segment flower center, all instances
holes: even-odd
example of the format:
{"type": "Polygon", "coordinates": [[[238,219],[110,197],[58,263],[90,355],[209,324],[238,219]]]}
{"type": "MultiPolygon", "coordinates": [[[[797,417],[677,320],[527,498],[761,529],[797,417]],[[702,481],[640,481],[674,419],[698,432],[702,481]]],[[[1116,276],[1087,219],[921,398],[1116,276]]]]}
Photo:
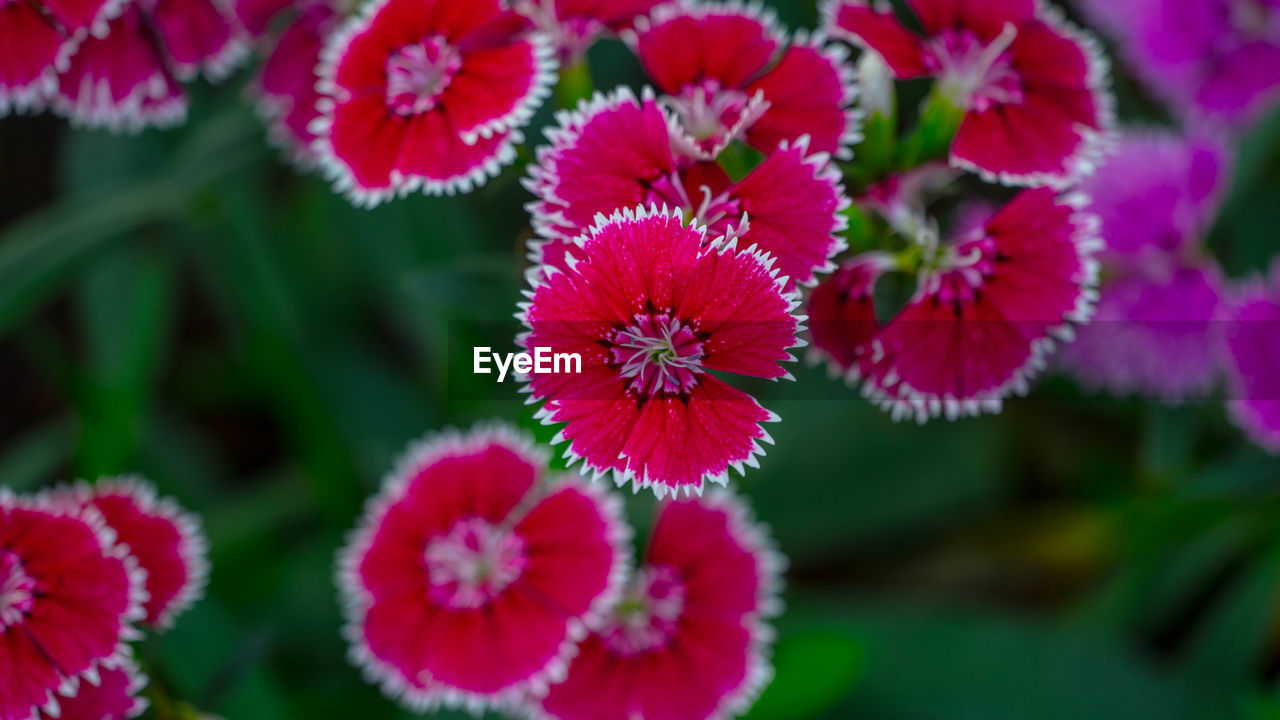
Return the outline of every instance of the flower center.
{"type": "Polygon", "coordinates": [[[0,630],[20,623],[33,608],[35,601],[36,582],[25,572],[16,554],[10,551],[0,551],[0,630]]]}
{"type": "Polygon", "coordinates": [[[675,632],[684,609],[686,592],[676,572],[670,567],[649,567],[640,569],[615,609],[611,621],[601,632],[606,645],[614,652],[623,655],[633,655],[663,646],[675,632]]]}
{"type": "Polygon", "coordinates": [[[939,77],[940,91],[960,108],[981,112],[1000,104],[1015,104],[1023,102],[1024,96],[1021,80],[1014,68],[1008,51],[1016,36],[1016,28],[1008,23],[1002,33],[985,46],[975,33],[963,30],[947,30],[931,42],[925,65],[939,77]]]}
{"type": "Polygon", "coordinates": [[[511,530],[493,525],[480,518],[469,518],[459,522],[445,535],[434,538],[428,543],[425,553],[430,597],[434,601],[451,608],[476,608],[485,605],[521,575],[527,565],[524,541],[511,530]]]}
{"type": "Polygon", "coordinates": [[[397,115],[408,116],[424,113],[435,108],[441,95],[460,69],[462,62],[461,54],[441,37],[433,36],[421,42],[404,46],[393,52],[387,63],[387,104],[397,115]]]}
{"type": "Polygon", "coordinates": [[[611,339],[614,345],[611,352],[611,360],[621,366],[622,377],[632,378],[631,389],[646,396],[652,396],[660,392],[687,393],[697,384],[696,374],[702,372],[703,345],[691,327],[664,313],[637,315],[635,325],[616,331],[611,339]]]}

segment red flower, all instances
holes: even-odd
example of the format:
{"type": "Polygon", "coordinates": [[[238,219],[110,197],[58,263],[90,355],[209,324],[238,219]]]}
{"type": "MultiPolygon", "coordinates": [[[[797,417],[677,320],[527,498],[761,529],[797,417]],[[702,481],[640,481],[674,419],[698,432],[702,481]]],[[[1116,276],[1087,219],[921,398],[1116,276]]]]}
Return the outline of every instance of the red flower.
{"type": "Polygon", "coordinates": [[[635,31],[624,34],[657,87],[668,96],[664,100],[680,121],[672,127],[680,150],[698,159],[712,159],[735,139],[741,138],[764,153],[772,152],[781,141],[794,141],[808,135],[813,150],[851,158],[851,145],[859,139],[858,119],[852,105],[856,97],[854,74],[843,48],[827,44],[822,37],[797,35],[789,44],[771,14],[751,5],[697,3],[658,8],[652,20],[639,20],[635,31]]]}
{"type": "Polygon", "coordinates": [[[584,460],[583,471],[599,476],[611,471],[617,483],[653,488],[657,495],[701,492],[706,480],[725,484],[729,467],[756,466],[760,440],[772,442],[760,423],[778,420],[751,397],[709,374],[711,370],[764,378],[791,377],[778,364],[793,359],[788,350],[799,345],[800,320],[791,313],[798,304],[795,293],[787,293],[771,258],[755,249],[737,250],[737,241],[721,237],[706,243],[704,229],[685,226],[679,213],[642,208],[614,213],[576,241],[567,272],[545,267],[532,277],[533,287],[519,317],[529,330],[518,341],[525,348],[580,355],[581,372],[531,374],[528,387],[533,402],[546,402],[537,415],[547,424],[567,423],[555,441],[569,440],[566,457],[584,460]]]}
{"type": "Polygon", "coordinates": [[[621,548],[628,534],[616,500],[573,480],[544,481],[545,457],[512,431],[502,428],[482,428],[465,435],[446,433],[413,446],[373,500],[339,559],[339,584],[349,620],[346,633],[352,643],[351,658],[390,696],[415,709],[464,705],[472,709],[510,705],[528,693],[542,693],[551,679],[559,677],[587,627],[615,598],[626,572],[621,548]]]}
{"type": "Polygon", "coordinates": [[[764,621],[781,610],[778,596],[785,559],[774,550],[761,527],[752,523],[744,506],[729,493],[715,493],[704,500],[670,501],[661,505],[643,564],[602,628],[585,640],[564,681],[552,686],[536,715],[545,720],[703,720],[734,717],[746,711],[772,675],[768,657],[773,635],[764,621]]]}
{"type": "Polygon", "coordinates": [[[181,84],[202,73],[214,82],[226,77],[246,52],[241,30],[229,11],[214,0],[128,0],[121,14],[108,23],[106,35],[88,38],[71,58],[68,67],[60,73],[54,109],[79,124],[135,132],[147,126],[166,127],[183,122],[189,100],[181,84]]]}
{"type": "Polygon", "coordinates": [[[260,112],[270,123],[269,132],[271,140],[280,145],[293,160],[303,166],[310,166],[318,160],[315,147],[318,136],[313,129],[314,122],[320,115],[317,104],[322,96],[317,89],[318,80],[317,65],[326,40],[340,26],[341,16],[328,1],[300,2],[296,12],[279,32],[272,37],[255,86],[257,105],[260,112]]]}
{"type": "Polygon", "coordinates": [[[202,596],[208,577],[208,544],[200,528],[199,518],[180,509],[171,498],[158,498],[154,487],[135,477],[101,480],[93,486],[82,483],[59,491],[58,496],[81,506],[91,506],[100,512],[108,526],[115,532],[118,543],[125,545],[146,575],[145,623],[156,628],[170,628],[175,618],[202,596]]]}
{"type": "Polygon", "coordinates": [[[553,40],[562,63],[568,65],[578,61],[595,42],[604,35],[632,28],[636,19],[649,13],[656,7],[671,3],[677,0],[514,0],[511,4],[516,11],[527,17],[553,40]]]}
{"type": "Polygon", "coordinates": [[[147,700],[138,695],[147,683],[147,678],[138,669],[132,660],[124,659],[114,666],[99,669],[91,681],[81,681],[73,695],[59,699],[59,712],[55,717],[42,709],[37,720],[122,720],[139,716],[148,706],[147,700]]]}
{"type": "Polygon", "coordinates": [[[518,128],[526,124],[555,81],[554,52],[545,36],[530,31],[526,19],[502,8],[499,0],[375,0],[329,39],[320,66],[323,116],[313,125],[320,137],[317,147],[338,189],[348,194],[355,203],[367,206],[421,189],[428,194],[467,192],[487,181],[515,158],[514,144],[523,140],[518,128]]]}
{"type": "Polygon", "coordinates": [[[598,215],[641,206],[661,205],[678,208],[709,228],[713,237],[738,232],[742,246],[753,245],[775,257],[782,272],[790,278],[788,285],[815,283],[817,274],[834,268],[830,259],[845,248],[841,234],[848,223],[842,211],[850,204],[826,153],[811,152],[806,137],[794,143],[784,142],[740,182],[734,183],[720,166],[710,162],[695,162],[674,152],[666,128],[667,119],[650,92],[640,102],[624,87],[581,104],[576,112],[559,114],[559,127],[547,130],[550,145],[539,148],[537,165],[531,168],[526,186],[540,199],[531,205],[534,226],[548,242],[534,243],[534,261],[559,264],[570,245],[593,225],[598,215]]]}
{"type": "Polygon", "coordinates": [[[120,12],[121,0],[46,0],[0,2],[0,68],[0,118],[12,112],[22,113],[41,110],[52,96],[57,86],[57,73],[66,69],[70,57],[91,31],[98,35],[105,33],[107,20],[120,12]]]}
{"type": "Polygon", "coordinates": [[[883,56],[898,78],[936,77],[939,92],[964,115],[951,151],[951,164],[1006,184],[1064,187],[1091,171],[1112,121],[1112,98],[1106,88],[1108,67],[1093,39],[1063,20],[1057,10],[1036,0],[907,0],[925,30],[922,37],[902,26],[885,3],[862,0],[835,0],[826,6],[829,30],[883,56]]]}
{"type": "Polygon", "coordinates": [[[114,544],[114,536],[97,511],[71,507],[44,497],[35,500],[21,499],[0,489],[0,675],[6,678],[0,696],[0,720],[28,720],[40,710],[54,717],[61,707],[57,695],[74,696],[83,680],[94,684],[103,668],[115,668],[129,656],[125,642],[138,637],[130,623],[141,618],[145,592],[142,573],[123,547],[114,544]]]}
{"type": "Polygon", "coordinates": [[[1096,292],[1096,217],[1079,211],[1075,199],[1060,200],[1050,189],[1025,190],[983,224],[947,245],[929,243],[915,296],[885,327],[879,327],[873,305],[873,286],[882,273],[897,266],[892,258],[875,253],[857,257],[812,293],[809,307],[816,356],[828,359],[833,370],[864,381],[864,393],[899,419],[913,417],[921,422],[944,413],[948,418],[1000,411],[1004,396],[1027,393],[1029,380],[1043,367],[1056,339],[1071,340],[1074,324],[1089,321],[1096,292]]]}

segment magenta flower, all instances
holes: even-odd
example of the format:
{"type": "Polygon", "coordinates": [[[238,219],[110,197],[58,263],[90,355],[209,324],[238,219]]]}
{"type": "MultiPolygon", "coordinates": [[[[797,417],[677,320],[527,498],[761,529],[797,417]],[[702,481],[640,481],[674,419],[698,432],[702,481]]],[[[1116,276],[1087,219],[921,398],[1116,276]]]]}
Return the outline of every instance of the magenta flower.
{"type": "Polygon", "coordinates": [[[57,86],[57,74],[66,68],[70,57],[91,31],[98,35],[105,33],[107,20],[120,12],[121,0],[40,0],[31,2],[10,1],[0,4],[0,63],[0,118],[12,112],[22,113],[42,110],[52,96],[57,86]]]}
{"type": "Polygon", "coordinates": [[[648,91],[640,101],[624,87],[609,95],[601,95],[581,104],[576,112],[559,113],[559,126],[546,131],[550,144],[538,149],[538,163],[531,168],[526,187],[539,198],[531,206],[534,227],[547,241],[534,243],[533,260],[566,269],[562,259],[576,239],[594,225],[598,215],[641,206],[661,205],[679,209],[708,228],[713,238],[737,231],[742,245],[754,245],[776,258],[780,270],[791,279],[788,285],[814,283],[817,273],[831,270],[831,259],[843,249],[847,219],[842,213],[850,204],[826,153],[811,152],[806,138],[793,144],[784,142],[740,182],[734,183],[718,164],[693,161],[674,152],[667,130],[667,117],[648,91]]]}
{"type": "Polygon", "coordinates": [[[1048,4],[1030,0],[908,0],[925,31],[922,37],[901,25],[885,3],[865,0],[835,0],[826,7],[830,31],[882,56],[899,79],[930,77],[937,79],[936,92],[964,113],[950,155],[951,165],[981,174],[985,180],[1012,185],[1066,187],[1093,168],[1112,120],[1112,99],[1106,87],[1108,66],[1091,38],[1065,21],[1048,4]]]}
{"type": "Polygon", "coordinates": [[[1079,4],[1096,22],[1119,40],[1120,55],[1139,77],[1180,114],[1194,118],[1216,119],[1238,127],[1251,123],[1280,101],[1280,3],[1275,0],[1130,0],[1126,2],[1108,2],[1104,0],[1079,0],[1079,4]]]}
{"type": "Polygon", "coordinates": [[[639,20],[635,31],[623,33],[676,118],[672,128],[677,150],[698,160],[712,160],[733,141],[739,139],[768,154],[783,141],[793,142],[808,135],[812,149],[847,159],[860,135],[858,117],[852,106],[856,98],[854,72],[842,47],[827,44],[821,36],[797,36],[789,43],[776,25],[773,15],[755,6],[701,2],[660,7],[651,18],[639,20]]]}
{"type": "Polygon", "coordinates": [[[1275,358],[1280,357],[1280,262],[1274,266],[1269,282],[1260,281],[1247,284],[1231,304],[1226,334],[1226,363],[1230,389],[1229,411],[1233,421],[1259,445],[1273,454],[1280,455],[1280,372],[1275,358]]]}
{"type": "Polygon", "coordinates": [[[166,629],[172,626],[174,619],[202,596],[208,579],[208,545],[197,517],[184,511],[171,498],[159,498],[153,486],[135,476],[101,480],[92,486],[84,483],[59,489],[54,496],[80,506],[91,506],[99,512],[116,536],[118,543],[125,545],[146,575],[145,585],[148,595],[143,622],[153,628],[166,629]]]}
{"type": "Polygon", "coordinates": [[[148,706],[147,700],[138,695],[147,683],[147,678],[138,669],[132,660],[124,659],[112,667],[104,667],[97,670],[94,682],[81,681],[73,695],[59,699],[59,712],[55,716],[42,709],[34,720],[121,720],[138,717],[148,706]]]}
{"type": "Polygon", "coordinates": [[[98,684],[103,669],[116,668],[129,657],[126,642],[138,638],[131,624],[143,616],[142,603],[145,599],[144,575],[94,510],[73,508],[44,497],[34,500],[22,499],[0,489],[0,640],[0,665],[6,677],[0,697],[0,720],[29,720],[39,710],[56,717],[61,706],[58,696],[74,696],[82,682],[98,684]]]}
{"type": "Polygon", "coordinates": [[[949,419],[1000,411],[1004,397],[1028,392],[1030,379],[1041,370],[1057,339],[1071,339],[1074,325],[1090,320],[1096,275],[1096,219],[1078,209],[1081,202],[1044,188],[1023,191],[980,226],[941,246],[928,235],[922,249],[925,255],[916,291],[908,304],[881,328],[875,321],[873,286],[882,274],[898,268],[897,258],[876,252],[857,257],[814,292],[809,305],[816,357],[829,361],[832,371],[863,382],[863,393],[898,419],[913,417],[920,422],[944,413],[949,419]]]}
{"type": "Polygon", "coordinates": [[[727,492],[717,492],[702,500],[667,501],[660,507],[643,563],[602,627],[585,640],[564,681],[553,686],[534,715],[544,720],[708,720],[734,717],[746,711],[772,675],[769,656],[773,635],[765,620],[780,611],[781,572],[786,562],[767,539],[764,528],[751,522],[746,507],[727,492]]]}
{"type": "Polygon", "coordinates": [[[1203,241],[1218,212],[1230,173],[1226,147],[1206,138],[1187,139],[1170,133],[1130,132],[1122,136],[1116,151],[1080,189],[1093,199],[1091,209],[1100,218],[1100,234],[1107,246],[1101,256],[1105,276],[1093,324],[1080,330],[1076,342],[1063,351],[1063,361],[1086,386],[1105,388],[1118,395],[1141,393],[1173,402],[1210,392],[1218,376],[1218,321],[1223,304],[1222,275],[1215,262],[1202,251],[1203,241]]]}
{"type": "Polygon", "coordinates": [[[632,28],[636,19],[647,15],[656,7],[672,3],[679,0],[513,0],[511,4],[516,11],[527,17],[541,30],[553,39],[562,64],[570,65],[578,61],[599,38],[632,28]]]}
{"type": "Polygon", "coordinates": [[[556,76],[554,52],[545,36],[531,31],[525,18],[504,9],[500,0],[375,0],[329,39],[320,64],[322,117],[312,126],[320,136],[316,147],[338,188],[359,205],[373,206],[388,198],[420,190],[433,195],[467,192],[487,181],[515,158],[514,144],[523,140],[519,131],[548,94],[556,76]]]}
{"type": "Polygon", "coordinates": [[[547,424],[566,423],[555,442],[569,441],[565,455],[597,477],[611,471],[617,483],[653,488],[657,495],[701,492],[706,481],[725,484],[729,467],[756,466],[761,441],[772,442],[760,423],[778,420],[750,396],[724,383],[708,370],[773,379],[790,376],[779,364],[793,359],[788,350],[800,346],[801,319],[792,314],[799,302],[767,255],[752,247],[740,251],[737,239],[718,237],[707,243],[705,229],[685,225],[679,212],[640,208],[613,213],[575,241],[567,272],[545,267],[533,274],[531,290],[519,316],[529,330],[519,340],[523,347],[580,355],[582,371],[532,374],[526,389],[532,401],[545,403],[537,415],[547,424]]]}
{"type": "Polygon", "coordinates": [[[309,167],[319,160],[315,148],[318,136],[312,128],[320,114],[317,104],[322,96],[317,88],[319,77],[316,72],[322,50],[327,39],[340,25],[341,17],[330,2],[321,1],[300,3],[283,28],[269,38],[267,52],[254,87],[257,109],[269,123],[269,135],[272,141],[282,147],[290,158],[301,166],[309,167]]]}
{"type": "Polygon", "coordinates": [[[246,47],[240,28],[229,11],[214,0],[128,0],[119,16],[109,21],[105,35],[86,38],[59,77],[54,109],[79,124],[135,132],[148,126],[167,127],[184,121],[189,98],[181,85],[202,73],[214,82],[225,78],[245,54],[246,47]]]}
{"type": "Polygon", "coordinates": [[[351,657],[386,693],[414,709],[464,705],[472,709],[507,705],[530,693],[543,693],[551,679],[561,676],[580,638],[617,595],[627,569],[621,547],[629,537],[615,498],[568,478],[548,482],[541,476],[547,458],[516,433],[501,427],[431,437],[412,447],[369,506],[339,559],[339,584],[349,622],[345,632],[352,643],[351,657]]]}

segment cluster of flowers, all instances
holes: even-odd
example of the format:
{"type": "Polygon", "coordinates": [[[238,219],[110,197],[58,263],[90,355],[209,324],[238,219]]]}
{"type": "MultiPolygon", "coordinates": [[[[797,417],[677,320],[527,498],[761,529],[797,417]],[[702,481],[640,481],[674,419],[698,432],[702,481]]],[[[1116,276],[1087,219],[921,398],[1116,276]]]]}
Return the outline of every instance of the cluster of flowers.
{"type": "Polygon", "coordinates": [[[765,621],[779,610],[782,559],[736,498],[726,493],[660,503],[642,556],[633,568],[628,545],[633,532],[621,516],[621,501],[598,485],[545,473],[549,455],[510,427],[491,425],[431,436],[414,445],[384,482],[339,556],[338,582],[347,616],[351,659],[390,696],[417,712],[442,706],[491,709],[547,720],[699,720],[739,715],[769,679],[772,633],[765,621]]]}
{"type": "Polygon", "coordinates": [[[180,510],[171,500],[157,498],[153,488],[134,477],[63,486],[25,498],[0,489],[0,648],[0,667],[5,678],[0,695],[0,720],[121,720],[139,715],[148,704],[140,694],[147,681],[136,664],[129,643],[142,637],[135,623],[162,632],[202,594],[207,578],[207,547],[196,518],[180,510]]]}

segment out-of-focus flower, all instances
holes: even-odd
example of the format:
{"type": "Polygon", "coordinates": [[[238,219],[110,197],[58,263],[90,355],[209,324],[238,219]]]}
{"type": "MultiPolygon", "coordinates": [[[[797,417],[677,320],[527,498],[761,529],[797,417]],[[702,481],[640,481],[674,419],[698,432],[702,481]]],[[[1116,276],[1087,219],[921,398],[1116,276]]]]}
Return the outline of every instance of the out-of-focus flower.
{"type": "Polygon", "coordinates": [[[1223,300],[1223,278],[1215,262],[1203,252],[1203,240],[1217,214],[1230,172],[1226,148],[1215,140],[1200,137],[1184,138],[1173,133],[1132,131],[1123,135],[1115,153],[1080,189],[1092,199],[1091,211],[1097,214],[1106,250],[1100,255],[1105,273],[1094,322],[1079,332],[1076,342],[1064,350],[1062,360],[1085,384],[1118,394],[1141,393],[1172,402],[1208,392],[1217,379],[1219,338],[1216,333],[1223,300]]]}
{"type": "Polygon", "coordinates": [[[546,481],[541,474],[548,458],[511,430],[497,427],[430,437],[412,447],[370,504],[346,548],[340,553],[338,580],[347,615],[352,660],[390,696],[419,711],[441,705],[480,708],[510,705],[529,693],[542,694],[552,679],[561,676],[587,626],[610,606],[624,581],[626,569],[623,547],[629,536],[616,499],[575,480],[546,481]]]}
{"type": "Polygon", "coordinates": [[[320,115],[317,105],[322,96],[317,87],[319,80],[317,68],[326,40],[341,25],[341,16],[332,3],[325,0],[306,0],[291,7],[295,11],[284,26],[265,43],[267,49],[254,89],[257,109],[269,123],[270,139],[281,146],[289,157],[303,167],[308,167],[318,162],[315,146],[318,137],[311,126],[320,115]]]}
{"type": "Polygon", "coordinates": [[[166,127],[185,121],[188,97],[181,84],[203,74],[213,82],[225,78],[247,51],[242,31],[230,10],[215,0],[128,0],[119,16],[108,22],[105,35],[93,35],[83,42],[60,74],[53,108],[78,124],[134,132],[149,126],[166,127]]]}
{"type": "Polygon", "coordinates": [[[794,143],[784,142],[737,184],[716,163],[692,161],[673,152],[663,111],[648,91],[640,101],[624,87],[609,95],[599,95],[581,104],[576,112],[559,113],[559,126],[546,131],[551,144],[541,147],[526,186],[540,199],[530,205],[534,227],[546,241],[534,243],[533,261],[566,269],[564,257],[576,240],[594,224],[598,215],[641,206],[662,205],[682,211],[687,219],[708,226],[712,238],[736,231],[743,247],[752,245],[774,256],[789,285],[814,283],[817,273],[832,270],[831,259],[845,247],[841,234],[848,222],[842,212],[850,204],[839,181],[839,174],[825,153],[812,152],[805,137],[794,143]]]}
{"type": "Polygon", "coordinates": [[[1028,392],[1030,379],[1043,368],[1058,339],[1071,339],[1074,325],[1087,322],[1091,314],[1097,268],[1093,255],[1101,247],[1096,235],[1096,218],[1080,210],[1077,198],[1059,198],[1053,191],[1043,188],[1024,191],[979,226],[942,245],[925,232],[916,292],[906,306],[881,328],[875,323],[874,284],[884,272],[902,268],[898,257],[878,252],[857,256],[814,292],[809,305],[816,357],[832,362],[832,371],[863,382],[863,393],[898,419],[914,417],[919,422],[944,414],[949,418],[999,411],[1006,396],[1028,392]]]}
{"type": "Polygon", "coordinates": [[[533,286],[519,316],[529,330],[518,340],[523,347],[580,355],[582,370],[531,374],[527,389],[533,402],[545,403],[537,415],[547,424],[566,423],[555,442],[569,441],[565,455],[596,477],[612,472],[616,483],[653,488],[656,494],[700,493],[706,481],[726,484],[729,467],[756,466],[761,441],[772,442],[760,423],[778,419],[751,397],[711,375],[712,371],[775,379],[789,376],[779,363],[793,359],[788,350],[800,345],[801,320],[792,314],[799,301],[788,292],[771,258],[754,248],[738,249],[736,239],[718,237],[707,243],[704,229],[685,225],[679,211],[638,208],[614,213],[575,241],[567,271],[541,267],[531,278],[533,286]]]}
{"type": "Polygon", "coordinates": [[[147,709],[148,701],[139,695],[147,683],[147,679],[130,659],[122,659],[112,667],[100,668],[94,681],[82,680],[73,694],[59,699],[59,708],[56,716],[42,710],[37,720],[123,720],[137,717],[147,709]]]}
{"type": "Polygon", "coordinates": [[[639,19],[635,31],[624,33],[654,84],[667,96],[663,100],[674,113],[672,128],[676,149],[696,159],[711,160],[733,141],[739,139],[768,154],[783,141],[793,142],[808,135],[812,149],[847,159],[860,136],[858,116],[852,107],[857,95],[853,69],[843,48],[816,36],[798,35],[788,42],[769,11],[736,3],[696,3],[658,8],[651,19],[639,19]]]}
{"type": "Polygon", "coordinates": [[[512,0],[512,8],[529,18],[554,41],[562,65],[568,66],[577,63],[600,37],[632,28],[636,19],[649,13],[656,7],[679,1],[675,0],[512,0]]]}
{"type": "Polygon", "coordinates": [[[515,158],[515,144],[523,140],[520,130],[549,93],[556,77],[554,51],[545,35],[532,31],[526,18],[502,8],[501,0],[376,0],[329,38],[320,63],[321,115],[311,127],[320,136],[315,147],[338,189],[359,205],[372,206],[394,196],[419,191],[434,195],[467,192],[483,184],[515,158]]]}
{"type": "Polygon", "coordinates": [[[1226,333],[1226,363],[1230,389],[1229,411],[1234,422],[1248,433],[1255,442],[1273,454],[1280,455],[1280,366],[1276,363],[1280,354],[1280,262],[1276,262],[1269,281],[1256,281],[1245,284],[1231,304],[1226,333]]]}
{"type": "Polygon", "coordinates": [[[171,627],[175,618],[188,608],[202,596],[208,579],[208,545],[197,517],[184,511],[171,498],[159,498],[153,486],[137,477],[103,479],[92,485],[82,483],[59,489],[54,496],[77,505],[96,509],[116,536],[116,542],[125,545],[146,575],[145,624],[161,630],[171,627]]]}
{"type": "Polygon", "coordinates": [[[921,37],[898,22],[887,3],[864,0],[837,0],[827,5],[828,30],[882,56],[900,79],[936,77],[935,98],[962,115],[950,153],[951,165],[978,173],[986,180],[1013,185],[1066,187],[1092,170],[1101,153],[1112,118],[1113,101],[1108,89],[1108,68],[1093,39],[1066,22],[1053,7],[1033,0],[908,0],[925,32],[921,37]]]}
{"type": "Polygon", "coordinates": [[[702,500],[669,501],[661,505],[643,563],[603,626],[585,640],[564,681],[553,686],[534,716],[546,720],[708,720],[734,717],[746,711],[773,674],[769,658],[774,633],[764,622],[780,610],[779,592],[785,559],[774,550],[762,527],[752,523],[744,506],[727,492],[717,492],[702,500]]]}
{"type": "Polygon", "coordinates": [[[1184,116],[1219,120],[1236,127],[1246,125],[1280,101],[1280,3],[1275,0],[1131,0],[1122,3],[1105,0],[1077,0],[1079,4],[1094,21],[1119,41],[1119,54],[1141,79],[1184,116]]]}
{"type": "Polygon", "coordinates": [[[142,618],[145,597],[144,574],[123,546],[116,545],[114,535],[96,510],[79,508],[47,498],[22,499],[0,489],[0,641],[0,666],[7,670],[0,698],[0,720],[27,720],[41,711],[55,717],[62,706],[57,696],[74,696],[83,682],[98,684],[103,670],[118,667],[129,657],[126,642],[138,637],[130,624],[142,618]]]}
{"type": "Polygon", "coordinates": [[[11,0],[0,4],[0,66],[0,118],[14,112],[22,113],[41,110],[48,103],[57,87],[57,73],[66,69],[70,57],[90,32],[101,35],[106,32],[108,20],[120,12],[122,0],[40,0],[31,2],[11,0]]]}

